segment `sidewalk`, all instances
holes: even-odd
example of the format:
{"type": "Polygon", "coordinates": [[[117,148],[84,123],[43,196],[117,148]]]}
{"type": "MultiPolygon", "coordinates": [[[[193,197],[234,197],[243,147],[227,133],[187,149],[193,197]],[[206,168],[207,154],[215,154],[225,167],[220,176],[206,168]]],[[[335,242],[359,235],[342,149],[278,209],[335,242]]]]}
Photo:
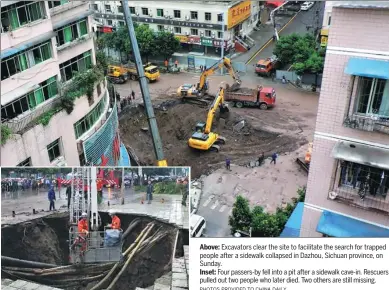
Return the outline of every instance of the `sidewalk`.
{"type": "MultiPolygon", "coordinates": [[[[244,62],[245,64],[263,47],[272,41],[274,32],[274,28],[272,24],[268,23],[260,26],[260,30],[258,31],[253,30],[253,32],[249,36],[255,41],[255,45],[248,51],[232,57],[235,62],[244,62]]],[[[279,32],[283,31],[282,30],[297,14],[290,17],[276,17],[276,25],[279,32]]]]}
{"type": "Polygon", "coordinates": [[[124,206],[118,203],[114,204],[110,203],[110,207],[105,203],[99,207],[99,211],[107,212],[111,209],[115,209],[118,213],[139,215],[142,216],[148,216],[177,226],[184,229],[189,229],[189,213],[188,204],[186,207],[181,204],[182,199],[181,195],[154,194],[153,197],[154,198],[151,204],[147,204],[147,202],[141,203],[141,200],[144,194],[135,194],[129,203],[126,199],[124,206]],[[160,202],[164,198],[164,203],[160,202]]]}

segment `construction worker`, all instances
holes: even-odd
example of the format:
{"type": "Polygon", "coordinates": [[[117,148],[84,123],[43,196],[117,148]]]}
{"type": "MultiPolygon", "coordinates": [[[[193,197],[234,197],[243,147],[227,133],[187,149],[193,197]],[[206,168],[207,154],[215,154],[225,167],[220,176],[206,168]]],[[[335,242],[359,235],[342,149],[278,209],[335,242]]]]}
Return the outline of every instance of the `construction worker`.
{"type": "Polygon", "coordinates": [[[74,244],[80,244],[81,246],[81,251],[83,252],[86,250],[87,246],[87,236],[89,233],[89,225],[87,219],[88,216],[86,212],[84,212],[83,214],[82,212],[82,217],[78,223],[78,236],[76,239],[74,244]]]}
{"type": "Polygon", "coordinates": [[[115,211],[114,210],[110,210],[109,213],[110,217],[111,215],[112,220],[111,224],[108,225],[109,228],[119,230],[121,229],[121,222],[119,217],[117,216],[115,211]]]}

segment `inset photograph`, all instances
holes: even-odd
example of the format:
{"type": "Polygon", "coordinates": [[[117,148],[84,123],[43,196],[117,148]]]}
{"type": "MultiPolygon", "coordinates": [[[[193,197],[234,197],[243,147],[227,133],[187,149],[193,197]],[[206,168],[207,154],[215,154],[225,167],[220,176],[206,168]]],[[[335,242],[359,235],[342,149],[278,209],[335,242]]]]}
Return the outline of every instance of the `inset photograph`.
{"type": "Polygon", "coordinates": [[[190,167],[135,167],[127,168],[89,167],[67,168],[36,168],[17,167],[1,169],[1,221],[2,225],[1,238],[2,247],[1,252],[2,287],[19,285],[31,289],[40,289],[47,285],[55,289],[137,289],[141,288],[154,289],[172,289],[176,287],[188,289],[189,265],[189,199],[190,167]]]}

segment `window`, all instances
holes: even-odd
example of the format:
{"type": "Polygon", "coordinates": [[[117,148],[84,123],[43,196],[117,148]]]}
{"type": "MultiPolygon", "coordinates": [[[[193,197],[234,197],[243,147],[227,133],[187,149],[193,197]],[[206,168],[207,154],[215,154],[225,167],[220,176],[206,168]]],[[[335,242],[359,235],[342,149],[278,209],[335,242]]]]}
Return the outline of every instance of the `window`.
{"type": "Polygon", "coordinates": [[[223,14],[218,14],[217,17],[217,21],[219,22],[223,22],[223,14]]]}
{"type": "Polygon", "coordinates": [[[32,47],[15,55],[2,59],[1,64],[1,80],[7,79],[11,76],[21,72],[38,64],[52,57],[51,40],[42,44],[39,44],[32,47]]]}
{"type": "Polygon", "coordinates": [[[190,32],[191,30],[191,35],[198,35],[198,29],[191,29],[190,32]]]}
{"type": "Polygon", "coordinates": [[[97,4],[93,4],[93,10],[98,11],[98,5],[97,4]]]}
{"type": "Polygon", "coordinates": [[[119,21],[118,24],[119,22],[119,26],[122,26],[120,27],[125,26],[125,22],[123,21],[119,21]]]}
{"type": "Polygon", "coordinates": [[[105,5],[105,11],[109,13],[113,12],[111,10],[111,6],[109,5],[105,5]]]}
{"type": "Polygon", "coordinates": [[[63,5],[69,2],[69,0],[63,0],[59,1],[48,1],[49,7],[51,9],[58,6],[63,5]]]}
{"type": "Polygon", "coordinates": [[[159,25],[157,26],[158,30],[159,31],[164,31],[164,26],[163,25],[159,25]]]}
{"type": "Polygon", "coordinates": [[[179,10],[174,10],[174,18],[181,18],[181,11],[179,10]]]}
{"type": "Polygon", "coordinates": [[[223,37],[223,32],[222,31],[218,31],[218,35],[217,33],[219,39],[222,39],[223,37]]]}
{"type": "Polygon", "coordinates": [[[148,8],[143,8],[145,7],[141,8],[142,10],[142,15],[148,15],[149,13],[148,12],[148,8]]]}
{"type": "Polygon", "coordinates": [[[118,13],[123,13],[124,11],[123,12],[123,7],[122,6],[118,6],[118,13]]]}
{"type": "Polygon", "coordinates": [[[107,20],[107,25],[108,25],[112,26],[113,22],[112,24],[112,20],[107,20]]]}
{"type": "Polygon", "coordinates": [[[57,32],[56,41],[57,39],[57,46],[61,46],[65,44],[73,41],[88,33],[87,25],[87,21],[88,20],[84,19],[82,20],[76,21],[66,25],[66,26],[56,29],[55,32],[57,32]]]}
{"type": "Polygon", "coordinates": [[[55,76],[39,84],[38,88],[15,100],[1,107],[1,115],[3,119],[9,120],[13,119],[26,112],[32,110],[39,105],[48,100],[57,96],[58,94],[57,78],[55,76]]]}
{"type": "Polygon", "coordinates": [[[1,9],[1,19],[3,24],[5,18],[7,21],[9,27],[3,27],[3,31],[15,30],[28,24],[36,21],[45,18],[44,9],[44,2],[42,1],[37,2],[29,1],[20,1],[16,3],[2,8],[1,9]]]}
{"type": "Polygon", "coordinates": [[[331,22],[331,16],[329,16],[328,19],[328,26],[330,26],[331,22]]]}
{"type": "Polygon", "coordinates": [[[164,17],[164,13],[163,9],[157,9],[157,16],[160,17],[164,17]]]}
{"type": "Polygon", "coordinates": [[[59,65],[60,69],[61,77],[63,81],[68,81],[78,72],[82,72],[92,67],[91,51],[88,51],[75,57],[59,65]]]}
{"type": "Polygon", "coordinates": [[[181,34],[181,27],[174,27],[174,33],[181,34]]]}
{"type": "Polygon", "coordinates": [[[205,30],[205,36],[207,37],[211,37],[212,33],[211,30],[205,30]]]}
{"type": "Polygon", "coordinates": [[[372,114],[384,117],[389,117],[389,82],[388,80],[364,77],[361,77],[359,83],[358,96],[356,108],[357,113],[366,114],[372,114]]]}
{"type": "Polygon", "coordinates": [[[31,158],[30,157],[26,159],[18,164],[17,167],[28,167],[32,166],[31,162],[31,158]]]}
{"type": "Polygon", "coordinates": [[[48,145],[47,148],[48,153],[50,162],[54,161],[57,158],[61,156],[60,149],[60,139],[58,139],[48,145]]]}
{"type": "Polygon", "coordinates": [[[362,200],[366,195],[385,198],[388,193],[389,189],[389,171],[373,167],[346,161],[340,161],[340,174],[339,187],[347,188],[355,190],[355,192],[359,194],[362,200]]]}
{"type": "Polygon", "coordinates": [[[136,7],[128,7],[130,8],[130,12],[131,14],[135,14],[136,13],[135,8],[136,7]]]}
{"type": "Polygon", "coordinates": [[[107,98],[104,96],[99,102],[89,113],[74,124],[74,129],[76,137],[76,139],[80,138],[80,137],[92,127],[93,127],[98,120],[104,112],[104,109],[106,105],[107,98]]]}
{"type": "Polygon", "coordinates": [[[198,12],[196,11],[192,11],[190,12],[191,20],[198,20],[198,12]]]}
{"type": "Polygon", "coordinates": [[[211,13],[209,12],[205,12],[205,20],[207,21],[211,21],[211,13]]]}

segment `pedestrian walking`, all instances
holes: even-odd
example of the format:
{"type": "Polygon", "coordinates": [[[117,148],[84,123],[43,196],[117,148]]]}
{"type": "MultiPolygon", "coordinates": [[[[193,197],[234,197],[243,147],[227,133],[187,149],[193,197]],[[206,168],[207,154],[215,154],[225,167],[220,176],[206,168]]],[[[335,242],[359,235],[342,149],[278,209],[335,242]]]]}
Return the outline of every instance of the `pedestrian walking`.
{"type": "Polygon", "coordinates": [[[70,210],[70,206],[72,194],[70,193],[72,193],[71,190],[71,185],[69,184],[66,189],[67,200],[68,204],[68,210],[70,210]]]}
{"type": "Polygon", "coordinates": [[[227,170],[231,170],[230,167],[230,160],[228,157],[226,160],[226,168],[227,170]]]}
{"type": "Polygon", "coordinates": [[[285,84],[286,84],[286,79],[284,75],[282,78],[282,83],[285,84]]]}
{"type": "Polygon", "coordinates": [[[276,164],[276,160],[278,156],[277,153],[273,153],[272,155],[272,159],[270,163],[270,164],[274,163],[275,166],[276,164]]]}
{"type": "Polygon", "coordinates": [[[264,153],[262,152],[261,156],[258,158],[259,166],[263,163],[265,156],[264,158],[264,153]]]}
{"type": "Polygon", "coordinates": [[[131,94],[133,100],[135,100],[135,92],[133,90],[131,94]]]}
{"type": "Polygon", "coordinates": [[[148,202],[148,204],[151,204],[153,190],[153,186],[150,180],[148,182],[147,189],[146,198],[148,202]]]}
{"type": "Polygon", "coordinates": [[[49,210],[49,211],[54,210],[55,210],[55,199],[56,201],[54,188],[55,187],[51,186],[48,192],[48,199],[50,203],[49,210]]]}
{"type": "Polygon", "coordinates": [[[200,65],[200,71],[203,72],[203,65],[200,65]]]}

